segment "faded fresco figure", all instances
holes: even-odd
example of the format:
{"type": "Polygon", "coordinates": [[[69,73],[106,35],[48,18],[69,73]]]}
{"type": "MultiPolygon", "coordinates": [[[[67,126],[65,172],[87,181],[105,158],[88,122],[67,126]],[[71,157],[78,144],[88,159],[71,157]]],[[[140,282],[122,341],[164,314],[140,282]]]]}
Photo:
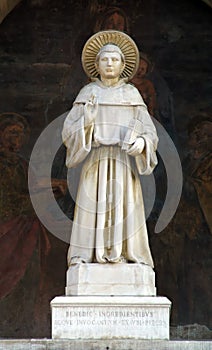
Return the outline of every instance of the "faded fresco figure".
{"type": "Polygon", "coordinates": [[[121,8],[117,7],[109,7],[100,13],[96,21],[95,27],[94,28],[94,32],[102,31],[103,30],[117,30],[122,31],[128,34],[130,34],[130,28],[128,16],[126,14],[121,8]]]}
{"type": "Polygon", "coordinates": [[[192,118],[190,122],[188,127],[189,139],[189,144],[190,150],[188,158],[186,160],[186,171],[188,175],[188,179],[192,184],[198,198],[199,203],[206,222],[211,233],[212,233],[212,219],[211,215],[212,209],[212,187],[211,180],[212,174],[211,170],[212,166],[211,154],[212,148],[212,120],[210,116],[205,113],[201,113],[196,117],[192,118]]]}
{"type": "MultiPolygon", "coordinates": [[[[211,183],[212,173],[212,163],[211,158],[212,144],[211,140],[212,134],[212,124],[211,113],[201,112],[192,118],[188,125],[188,138],[189,154],[184,161],[185,179],[185,203],[183,209],[190,217],[190,226],[186,227],[187,236],[185,242],[185,254],[188,258],[184,264],[185,278],[185,285],[186,297],[189,307],[188,315],[190,323],[195,318],[200,325],[206,321],[210,328],[212,325],[212,314],[211,299],[212,295],[210,286],[211,282],[211,272],[210,263],[212,259],[212,222],[211,218],[212,204],[212,187],[211,183]],[[204,298],[204,303],[200,303],[200,298],[204,298]]],[[[182,215],[183,223],[188,222],[186,215],[182,215]]]]}
{"type": "MultiPolygon", "coordinates": [[[[21,148],[26,141],[29,133],[29,127],[26,119],[19,115],[14,113],[6,113],[1,115],[0,124],[1,128],[0,139],[0,183],[1,187],[0,208],[0,227],[1,233],[0,237],[1,247],[1,268],[0,272],[2,276],[1,280],[0,297],[7,295],[14,287],[23,276],[29,260],[31,257],[36,246],[41,226],[34,213],[29,196],[28,189],[28,165],[26,160],[19,153],[21,148]],[[8,246],[10,241],[10,249],[5,250],[3,245],[8,246]],[[15,256],[18,262],[18,266],[12,257],[15,256]],[[9,268],[9,273],[4,273],[9,268]]],[[[48,252],[49,244],[44,231],[42,235],[45,242],[44,252],[48,252]]]]}
{"type": "Polygon", "coordinates": [[[187,145],[186,143],[184,149],[188,148],[188,153],[182,163],[184,171],[184,184],[183,193],[176,213],[170,224],[158,235],[154,235],[152,242],[152,247],[155,257],[155,268],[158,274],[158,290],[160,294],[165,294],[172,298],[173,304],[171,319],[173,324],[192,323],[194,318],[198,324],[207,324],[211,327],[212,323],[211,300],[212,295],[210,286],[211,274],[210,262],[212,257],[211,215],[211,200],[212,196],[211,179],[211,144],[212,127],[211,118],[208,113],[200,113],[189,121],[188,126],[187,145]],[[200,301],[204,299],[204,303],[200,301]],[[168,285],[166,282],[168,278],[168,285]]]}
{"type": "MultiPolygon", "coordinates": [[[[0,321],[1,325],[0,336],[9,337],[13,336],[20,337],[38,336],[42,337],[47,335],[49,331],[49,322],[50,318],[49,301],[56,292],[63,288],[57,286],[58,278],[56,269],[51,270],[54,265],[52,254],[52,243],[58,245],[37,218],[31,203],[28,187],[28,162],[22,155],[22,148],[28,141],[30,130],[27,120],[22,116],[16,113],[8,113],[0,114],[0,232],[0,321]]],[[[65,180],[52,178],[52,188],[56,198],[64,198],[66,191],[65,180]]],[[[39,183],[34,180],[34,191],[46,191],[46,179],[42,178],[39,183]]],[[[62,265],[57,259],[57,266],[62,265]]]]}
{"type": "MultiPolygon", "coordinates": [[[[47,302],[48,298],[45,291],[45,276],[44,272],[46,265],[46,260],[50,250],[50,242],[46,231],[40,223],[36,216],[32,207],[28,191],[28,162],[22,157],[20,152],[22,147],[27,141],[29,134],[29,125],[25,118],[16,113],[3,113],[0,117],[0,187],[1,191],[0,202],[0,307],[1,311],[0,315],[2,327],[1,328],[2,335],[6,336],[10,336],[11,329],[15,329],[16,337],[36,334],[37,330],[37,325],[41,324],[45,328],[46,322],[43,318],[43,313],[41,310],[40,295],[47,302]],[[14,301],[17,307],[14,307],[14,301]]],[[[48,320],[46,314],[44,319],[48,320]]]]}
{"type": "Polygon", "coordinates": [[[78,95],[70,112],[65,121],[62,136],[67,149],[66,163],[68,168],[75,167],[84,161],[78,190],[70,246],[68,256],[68,265],[93,262],[104,263],[118,263],[127,262],[142,263],[153,267],[153,262],[149,246],[139,174],[149,175],[157,164],[156,151],[158,139],[153,123],[141,96],[136,88],[127,82],[136,72],[139,60],[139,55],[136,45],[128,35],[117,31],[105,31],[94,34],[85,44],[82,55],[83,66],[86,73],[93,81],[82,89],[78,95]]]}
{"type": "Polygon", "coordinates": [[[148,111],[151,116],[155,116],[156,108],[156,92],[153,83],[147,77],[147,75],[150,70],[150,62],[145,54],[141,53],[140,54],[140,59],[138,71],[131,81],[136,87],[139,91],[143,98],[146,105],[147,105],[148,111]]]}

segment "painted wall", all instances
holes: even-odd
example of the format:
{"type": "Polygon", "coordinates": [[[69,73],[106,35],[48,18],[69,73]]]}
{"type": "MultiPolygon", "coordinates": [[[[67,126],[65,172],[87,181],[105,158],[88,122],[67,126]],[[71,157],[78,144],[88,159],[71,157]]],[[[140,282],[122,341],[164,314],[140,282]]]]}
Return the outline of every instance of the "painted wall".
{"type": "MultiPolygon", "coordinates": [[[[146,99],[155,98],[153,114],[167,130],[174,141],[182,161],[184,180],[183,194],[177,211],[171,223],[159,234],[154,234],[154,228],[165,198],[166,182],[162,160],[156,175],[158,187],[156,203],[148,220],[151,246],[155,262],[158,294],[167,296],[173,301],[171,321],[172,325],[197,323],[212,328],[211,309],[211,247],[212,243],[210,214],[211,202],[211,161],[209,157],[211,149],[211,115],[210,94],[211,54],[208,49],[211,39],[211,18],[210,7],[199,1],[121,1],[67,1],[23,1],[2,23],[0,29],[0,139],[0,179],[1,183],[0,212],[0,296],[0,337],[50,337],[50,315],[49,302],[54,296],[64,294],[67,245],[45,229],[36,216],[30,204],[27,188],[27,162],[34,144],[43,129],[52,121],[70,108],[79,90],[87,81],[80,64],[81,50],[87,38],[97,30],[111,26],[128,32],[136,42],[148,67],[146,75],[137,77],[136,85],[147,94],[146,99]],[[117,21],[117,11],[110,10],[111,6],[122,10],[125,21],[123,29],[121,21],[117,21]],[[5,135],[14,140],[12,147],[5,135]]],[[[64,182],[66,176],[63,148],[54,165],[52,176],[55,186],[55,197],[70,218],[73,214],[73,202],[68,196],[64,182]]]]}

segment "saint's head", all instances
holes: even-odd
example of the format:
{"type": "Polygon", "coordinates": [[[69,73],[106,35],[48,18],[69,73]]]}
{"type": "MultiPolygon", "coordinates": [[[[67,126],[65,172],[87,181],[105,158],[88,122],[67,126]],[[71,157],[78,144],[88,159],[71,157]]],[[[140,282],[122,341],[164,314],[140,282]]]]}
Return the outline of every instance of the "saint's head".
{"type": "Polygon", "coordinates": [[[123,70],[125,66],[125,58],[122,52],[118,46],[113,44],[107,44],[102,47],[99,51],[96,57],[96,68],[99,73],[100,76],[102,81],[109,79],[113,79],[115,83],[117,81],[118,81],[123,70]]]}
{"type": "Polygon", "coordinates": [[[25,118],[16,113],[4,113],[0,115],[0,146],[1,150],[12,153],[18,153],[26,141],[28,137],[29,131],[29,127],[27,122],[25,118]]]}
{"type": "Polygon", "coordinates": [[[107,31],[102,31],[95,34],[85,43],[82,53],[82,62],[84,70],[90,79],[93,80],[100,77],[103,82],[113,79],[117,81],[121,78],[128,82],[134,76],[137,70],[139,62],[139,54],[138,49],[134,41],[125,33],[114,30],[105,30],[107,31]]]}

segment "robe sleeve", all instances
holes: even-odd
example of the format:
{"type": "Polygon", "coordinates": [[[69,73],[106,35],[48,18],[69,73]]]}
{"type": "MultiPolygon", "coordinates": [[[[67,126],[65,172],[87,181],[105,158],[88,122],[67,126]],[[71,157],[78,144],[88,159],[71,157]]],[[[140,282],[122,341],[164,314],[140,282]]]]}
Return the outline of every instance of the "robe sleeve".
{"type": "Polygon", "coordinates": [[[158,143],[158,139],[156,129],[150,116],[147,110],[146,106],[139,106],[137,112],[137,121],[141,123],[141,131],[140,135],[137,135],[137,137],[142,137],[143,138],[145,142],[145,146],[143,152],[139,155],[135,157],[135,159],[137,167],[139,174],[143,175],[147,175],[151,174],[158,162],[157,161],[156,151],[158,143]]]}
{"type": "Polygon", "coordinates": [[[88,154],[91,150],[92,135],[94,127],[94,124],[87,121],[84,115],[84,104],[75,104],[67,116],[63,126],[62,137],[64,143],[67,149],[66,158],[66,166],[69,168],[75,167],[85,159],[88,154]]]}
{"type": "Polygon", "coordinates": [[[156,134],[156,129],[148,112],[145,104],[135,107],[135,115],[133,119],[131,119],[123,144],[122,149],[127,151],[132,144],[137,140],[135,139],[142,137],[145,142],[145,146],[143,152],[135,157],[136,164],[139,174],[143,175],[147,175],[151,174],[157,164],[157,159],[156,152],[158,141],[157,132],[156,134]]]}

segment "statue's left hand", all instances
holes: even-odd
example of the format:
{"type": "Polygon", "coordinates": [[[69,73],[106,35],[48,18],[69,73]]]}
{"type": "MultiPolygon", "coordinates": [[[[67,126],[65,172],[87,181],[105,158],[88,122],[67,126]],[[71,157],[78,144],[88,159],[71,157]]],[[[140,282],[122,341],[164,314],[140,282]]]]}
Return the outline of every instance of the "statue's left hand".
{"type": "Polygon", "coordinates": [[[143,150],[145,146],[145,142],[143,138],[141,137],[139,138],[137,138],[135,142],[132,145],[126,152],[130,155],[132,156],[136,156],[140,154],[143,150]]]}

